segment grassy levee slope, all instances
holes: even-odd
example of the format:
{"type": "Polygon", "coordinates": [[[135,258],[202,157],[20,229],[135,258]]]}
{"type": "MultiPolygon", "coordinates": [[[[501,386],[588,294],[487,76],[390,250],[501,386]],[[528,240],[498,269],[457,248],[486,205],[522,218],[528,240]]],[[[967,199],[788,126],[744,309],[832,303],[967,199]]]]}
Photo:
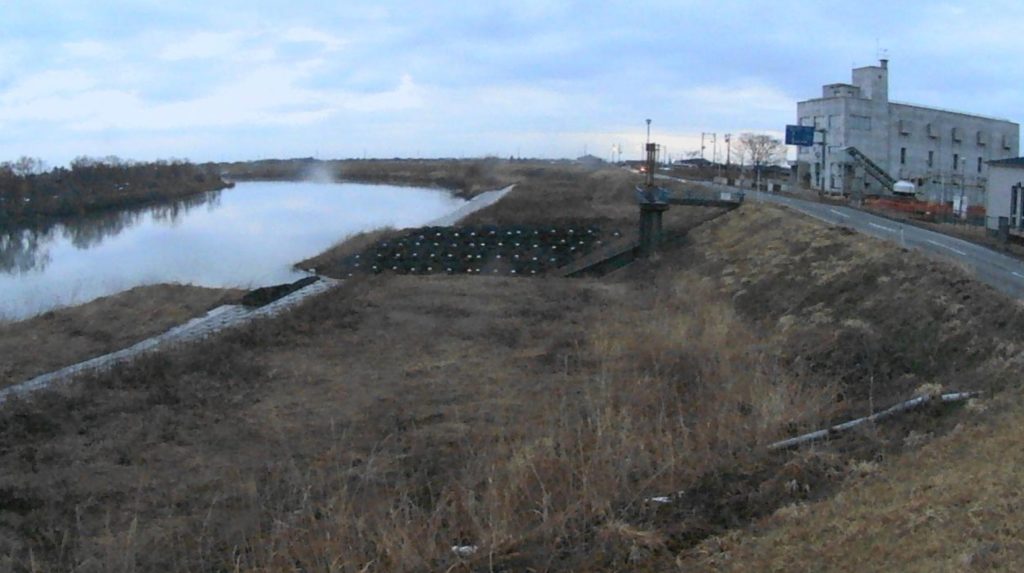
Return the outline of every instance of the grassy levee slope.
{"type": "Polygon", "coordinates": [[[20,383],[33,377],[101,355],[125,348],[203,314],[216,306],[236,302],[243,293],[234,289],[216,289],[174,284],[164,284],[135,288],[81,305],[55,309],[26,320],[6,323],[0,322],[0,387],[20,383]]]}
{"type": "MultiPolygon", "coordinates": [[[[795,453],[766,454],[764,444],[906,397],[921,383],[998,390],[1013,382],[1022,316],[1016,306],[953,269],[865,237],[826,227],[776,207],[749,205],[701,225],[711,211],[673,207],[665,223],[679,237],[660,256],[599,279],[371,275],[358,277],[282,317],[223,334],[209,343],[148,357],[59,392],[9,403],[0,412],[0,560],[14,570],[151,571],[596,571],[700,569],[712,561],[711,539],[742,543],[750,525],[816,501],[917,454],[920,442],[936,444],[986,423],[968,410],[930,410],[795,453]],[[476,545],[477,552],[459,557],[452,545],[476,545]],[[647,498],[674,492],[671,504],[653,503],[647,498]]],[[[472,217],[479,224],[581,219],[624,225],[633,220],[632,175],[617,170],[585,171],[555,166],[524,174],[508,199],[472,217]]],[[[989,399],[990,411],[1011,411],[989,399]]]]}

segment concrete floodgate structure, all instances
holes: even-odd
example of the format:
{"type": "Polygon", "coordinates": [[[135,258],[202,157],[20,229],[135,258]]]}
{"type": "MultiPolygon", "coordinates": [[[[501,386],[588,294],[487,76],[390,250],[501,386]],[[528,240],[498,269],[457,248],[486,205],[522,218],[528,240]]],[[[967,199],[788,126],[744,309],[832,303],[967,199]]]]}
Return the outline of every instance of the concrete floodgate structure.
{"type": "MultiPolygon", "coordinates": [[[[339,286],[343,281],[320,276],[316,281],[263,306],[251,308],[238,304],[221,306],[213,309],[205,315],[173,328],[164,333],[141,341],[127,348],[71,365],[56,371],[40,375],[24,382],[0,389],[0,404],[15,396],[25,396],[37,391],[73,381],[76,376],[100,372],[129,361],[139,356],[175,345],[199,341],[222,331],[260,319],[276,316],[303,301],[339,286]]],[[[432,223],[439,225],[452,224],[474,212],[493,204],[510,192],[514,184],[502,189],[486,192],[475,197],[455,211],[432,223]]]]}

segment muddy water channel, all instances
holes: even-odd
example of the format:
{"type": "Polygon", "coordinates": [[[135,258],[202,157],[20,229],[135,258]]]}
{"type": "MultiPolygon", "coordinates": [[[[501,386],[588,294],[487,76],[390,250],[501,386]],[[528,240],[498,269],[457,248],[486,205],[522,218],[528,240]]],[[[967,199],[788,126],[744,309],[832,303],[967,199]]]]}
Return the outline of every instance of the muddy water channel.
{"type": "Polygon", "coordinates": [[[446,215],[466,203],[443,191],[376,185],[279,182],[245,182],[227,190],[202,195],[168,205],[114,212],[38,229],[0,230],[0,319],[23,319],[58,306],[80,303],[142,285],[162,283],[194,284],[199,286],[252,288],[296,280],[304,276],[291,265],[323,250],[350,234],[386,226],[404,227],[422,225],[446,215]]]}

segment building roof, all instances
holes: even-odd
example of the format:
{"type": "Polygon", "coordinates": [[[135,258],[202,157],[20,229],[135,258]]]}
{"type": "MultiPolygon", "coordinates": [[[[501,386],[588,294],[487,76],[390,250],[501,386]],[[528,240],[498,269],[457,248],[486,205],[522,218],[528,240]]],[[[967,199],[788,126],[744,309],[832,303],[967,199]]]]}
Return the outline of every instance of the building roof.
{"type": "Polygon", "coordinates": [[[1016,125],[1016,123],[1008,119],[955,110],[937,107],[909,103],[891,100],[888,100],[890,104],[907,107],[911,107],[934,112],[939,112],[966,116],[981,119],[1008,123],[1016,125]]]}
{"type": "Polygon", "coordinates": [[[1018,157],[1014,158],[1010,158],[998,160],[993,160],[986,162],[991,166],[1024,169],[1024,157],[1018,157]]]}

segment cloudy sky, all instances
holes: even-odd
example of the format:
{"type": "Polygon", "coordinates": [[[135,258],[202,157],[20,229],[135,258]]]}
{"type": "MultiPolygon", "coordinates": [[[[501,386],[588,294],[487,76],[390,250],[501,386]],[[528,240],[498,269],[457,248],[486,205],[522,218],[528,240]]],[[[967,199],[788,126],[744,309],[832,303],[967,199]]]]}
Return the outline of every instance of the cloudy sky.
{"type": "Polygon", "coordinates": [[[638,156],[646,118],[652,118],[654,135],[675,157],[700,148],[700,132],[736,133],[750,131],[779,133],[794,120],[796,101],[818,96],[822,83],[849,82],[850,66],[875,64],[880,48],[889,50],[891,99],[968,111],[1020,121],[1024,81],[1024,2],[844,1],[639,1],[577,2],[550,0],[486,1],[373,1],[91,0],[0,0],[0,161],[35,155],[56,166],[80,155],[112,155],[141,160],[175,157],[198,161],[313,156],[321,158],[483,156],[576,157],[585,150],[606,158],[618,143],[625,158],[638,156]]]}

